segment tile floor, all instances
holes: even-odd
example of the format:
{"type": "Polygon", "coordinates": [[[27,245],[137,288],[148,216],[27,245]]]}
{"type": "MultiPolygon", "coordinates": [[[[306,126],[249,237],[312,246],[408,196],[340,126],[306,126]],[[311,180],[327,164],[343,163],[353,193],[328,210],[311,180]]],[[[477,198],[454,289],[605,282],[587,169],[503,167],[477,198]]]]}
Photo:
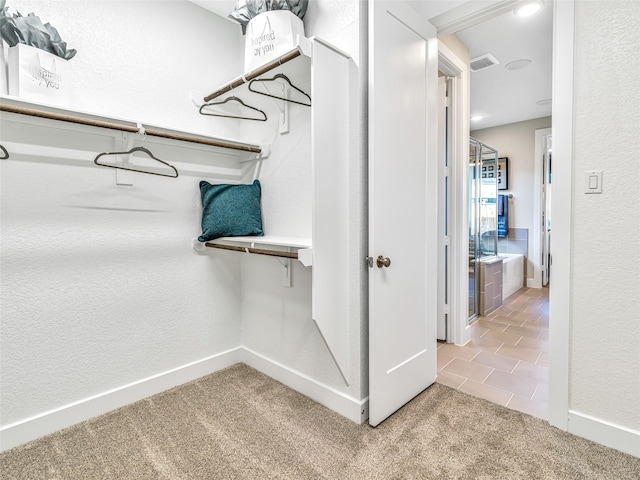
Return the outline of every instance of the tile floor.
{"type": "Polygon", "coordinates": [[[438,370],[437,382],[469,394],[480,397],[515,410],[521,411],[543,419],[547,419],[548,390],[548,288],[536,289],[523,288],[504,301],[503,305],[486,317],[479,317],[471,326],[471,341],[464,346],[443,343],[439,343],[437,352],[438,370]]]}

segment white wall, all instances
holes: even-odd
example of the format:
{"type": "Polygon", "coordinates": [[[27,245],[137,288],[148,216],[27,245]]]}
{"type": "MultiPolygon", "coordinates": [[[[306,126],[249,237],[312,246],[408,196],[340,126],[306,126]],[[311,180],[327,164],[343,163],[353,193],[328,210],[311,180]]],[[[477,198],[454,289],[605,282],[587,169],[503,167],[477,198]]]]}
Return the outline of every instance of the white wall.
{"type": "Polygon", "coordinates": [[[79,53],[68,63],[75,82],[72,108],[93,111],[110,116],[227,136],[237,136],[237,125],[198,115],[190,99],[190,91],[208,93],[242,71],[241,28],[186,1],[133,1],[103,0],[91,2],[28,0],[15,0],[7,3],[11,12],[34,13],[57,28],[68,47],[77,49],[79,53]]]}
{"type": "MultiPolygon", "coordinates": [[[[278,260],[267,258],[242,258],[242,346],[262,357],[284,367],[284,371],[297,373],[358,403],[367,393],[366,351],[361,351],[365,336],[362,329],[366,327],[366,285],[364,275],[364,262],[360,261],[365,256],[366,226],[363,216],[365,192],[364,157],[360,147],[352,153],[349,183],[349,214],[352,220],[348,241],[353,261],[350,266],[349,293],[350,340],[349,385],[345,384],[311,317],[311,270],[293,262],[292,288],[281,287],[283,268],[278,260]]],[[[289,133],[277,137],[274,143],[275,153],[264,164],[261,171],[267,204],[270,194],[268,189],[273,189],[273,205],[277,205],[272,214],[265,205],[265,229],[273,228],[269,233],[311,237],[311,145],[309,109],[295,105],[289,108],[293,115],[289,133]]],[[[317,1],[310,3],[304,20],[306,37],[318,36],[351,55],[355,63],[359,63],[360,50],[359,35],[361,5],[356,1],[317,1]]],[[[286,383],[289,377],[285,372],[280,379],[286,383]]],[[[310,85],[304,84],[302,88],[309,92],[310,85]]],[[[365,130],[360,126],[360,138],[365,130]]]]}
{"type": "Polygon", "coordinates": [[[640,10],[636,1],[589,2],[577,1],[576,5],[575,40],[573,197],[570,341],[570,408],[582,414],[635,431],[637,440],[640,433],[640,216],[640,157],[637,149],[640,144],[640,63],[638,57],[640,10]],[[599,195],[584,195],[584,172],[588,170],[603,170],[603,193],[599,195]]]}
{"type": "Polygon", "coordinates": [[[509,204],[509,228],[528,228],[528,257],[527,276],[532,279],[535,265],[532,261],[533,256],[534,190],[541,187],[535,184],[535,130],[551,127],[551,117],[540,118],[479,130],[472,131],[471,136],[497,149],[500,157],[509,157],[509,189],[498,193],[512,193],[513,197],[509,204]]]}
{"type": "MultiPolygon", "coordinates": [[[[1,361],[2,393],[1,412],[2,428],[204,359],[240,346],[240,264],[237,255],[195,255],[189,241],[199,233],[200,217],[199,176],[182,175],[176,180],[134,173],[133,187],[116,186],[114,170],[94,167],[90,158],[83,167],[66,160],[54,161],[36,157],[0,161],[1,187],[1,295],[2,311],[1,361]]],[[[78,49],[77,57],[71,60],[76,77],[75,108],[200,131],[223,130],[209,119],[200,117],[189,99],[189,88],[208,90],[240,71],[242,62],[236,26],[187,2],[81,2],[11,1],[10,6],[25,14],[33,11],[57,27],[70,47],[78,49]]],[[[96,133],[71,134],[66,129],[33,135],[33,143],[99,151],[113,141],[96,133]]],[[[194,156],[196,151],[185,147],[172,160],[180,171],[183,161],[194,156]]],[[[15,141],[8,122],[3,121],[3,141],[15,141]]],[[[35,130],[20,128],[24,135],[35,130]]]]}
{"type": "Polygon", "coordinates": [[[350,226],[348,239],[350,264],[349,265],[349,316],[350,363],[349,394],[360,399],[368,398],[368,271],[365,267],[363,260],[368,254],[367,166],[368,124],[368,3],[356,0],[318,0],[310,3],[305,23],[307,36],[318,36],[350,55],[358,70],[357,92],[350,92],[357,97],[354,104],[358,114],[353,116],[351,130],[356,141],[352,141],[350,154],[348,207],[350,226]]]}

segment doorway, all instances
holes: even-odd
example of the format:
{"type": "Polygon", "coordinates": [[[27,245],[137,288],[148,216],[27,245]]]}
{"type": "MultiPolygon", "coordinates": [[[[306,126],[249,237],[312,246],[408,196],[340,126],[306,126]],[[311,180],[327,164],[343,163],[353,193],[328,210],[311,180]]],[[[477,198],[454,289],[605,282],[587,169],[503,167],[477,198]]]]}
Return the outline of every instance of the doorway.
{"type": "MultiPolygon", "coordinates": [[[[453,32],[457,37],[451,41],[467,45],[471,72],[469,77],[471,106],[469,131],[514,124],[551,115],[551,79],[553,4],[547,4],[534,16],[524,19],[514,15],[514,7],[496,5],[465,16],[461,7],[431,19],[440,28],[438,33],[446,42],[453,32]],[[476,60],[486,49],[495,55],[492,61],[481,62],[476,60]],[[452,20],[457,9],[461,14],[460,20],[452,20]],[[482,118],[478,120],[474,119],[477,112],[482,118]]],[[[533,174],[532,151],[525,158],[520,156],[524,169],[512,169],[510,174],[516,181],[510,188],[526,189],[524,191],[502,192],[512,199],[508,216],[512,221],[505,233],[501,233],[500,252],[525,254],[529,271],[526,277],[531,277],[534,271],[540,279],[541,275],[540,259],[543,253],[531,251],[536,239],[542,237],[534,232],[534,205],[532,184],[522,181],[533,174]]],[[[466,307],[474,306],[474,285],[471,285],[466,307]]],[[[505,148],[492,139],[488,142],[498,149],[505,148]]],[[[540,280],[533,284],[530,280],[525,283],[532,287],[542,286],[540,280]]],[[[454,284],[454,289],[468,289],[469,285],[454,284]]],[[[469,254],[468,244],[465,256],[469,254]]]]}
{"type": "MultiPolygon", "coordinates": [[[[553,10],[553,74],[553,155],[556,160],[553,164],[553,180],[555,187],[553,198],[553,210],[554,222],[552,250],[553,262],[551,270],[553,281],[550,286],[549,313],[550,319],[571,319],[570,299],[571,231],[572,172],[573,102],[575,15],[575,0],[546,2],[553,10]]],[[[561,429],[568,430],[570,377],[569,372],[569,322],[551,322],[550,329],[549,361],[553,364],[549,379],[549,423],[561,429]]],[[[413,2],[415,8],[437,28],[439,37],[451,34],[490,18],[513,10],[514,0],[486,5],[466,3],[447,8],[440,7],[438,2],[413,2]]],[[[453,322],[452,330],[465,330],[460,322],[453,322]]],[[[465,258],[465,249],[454,254],[453,258],[465,258]]],[[[465,288],[456,287],[453,291],[464,295],[465,288]]],[[[463,312],[466,308],[466,297],[460,306],[463,312]]],[[[469,128],[457,131],[468,134],[469,128]]],[[[469,120],[469,111],[464,119],[469,120]]],[[[466,218],[461,223],[466,226],[466,218]]],[[[462,336],[469,335],[467,330],[462,336]]]]}
{"type": "MultiPolygon", "coordinates": [[[[470,313],[472,317],[478,313],[478,308],[477,301],[478,297],[476,288],[477,282],[473,282],[477,277],[473,275],[478,251],[479,235],[474,235],[469,232],[469,240],[466,244],[466,250],[464,254],[465,261],[468,259],[466,266],[467,270],[464,274],[464,277],[460,275],[460,282],[454,285],[453,290],[459,290],[461,293],[464,289],[465,300],[464,308],[466,314],[470,313]],[[467,283],[469,276],[469,272],[472,272],[472,282],[467,283]],[[469,307],[471,307],[471,311],[469,311],[469,307]]],[[[486,333],[490,326],[493,330],[489,332],[488,336],[482,339],[479,343],[485,343],[481,347],[489,348],[494,344],[496,350],[504,346],[501,353],[501,357],[507,357],[506,352],[510,350],[512,346],[505,342],[501,342],[502,345],[495,343],[499,342],[498,337],[502,336],[503,330],[510,327],[512,330],[523,327],[523,324],[515,325],[499,324],[500,319],[487,325],[487,327],[480,326],[480,329],[474,325],[469,326],[468,322],[468,318],[465,318],[462,326],[457,327],[463,331],[466,325],[470,333],[468,334],[471,339],[471,343],[473,343],[477,340],[473,337],[480,333],[486,333]]],[[[447,24],[443,22],[444,29],[441,31],[439,28],[439,36],[457,32],[474,25],[478,25],[486,21],[488,17],[479,13],[473,18],[466,17],[465,19],[461,19],[456,25],[454,21],[451,21],[452,16],[448,16],[451,23],[447,24]]],[[[458,380],[462,372],[460,369],[457,374],[452,371],[459,367],[461,368],[470,364],[473,368],[470,370],[475,370],[480,360],[487,357],[486,350],[479,349],[482,354],[474,361],[472,357],[478,353],[478,348],[476,351],[470,352],[471,357],[465,358],[456,358],[452,355],[449,355],[451,363],[451,368],[446,373],[452,373],[457,376],[455,380],[458,380]]],[[[495,126],[519,122],[525,119],[539,118],[542,117],[549,116],[551,112],[551,108],[548,103],[544,102],[544,105],[541,101],[540,107],[546,105],[546,109],[542,108],[539,109],[540,114],[533,113],[527,118],[508,118],[492,125],[487,125],[485,122],[484,127],[474,123],[474,129],[479,128],[488,128],[491,126],[495,126]]],[[[505,18],[501,19],[505,22],[502,28],[492,28],[493,32],[493,35],[498,35],[502,37],[502,42],[508,44],[509,42],[505,40],[505,32],[514,29],[513,25],[509,25],[510,22],[514,22],[515,17],[513,17],[513,7],[500,12],[505,18]],[[499,34],[495,32],[500,32],[499,34]]],[[[521,392],[527,400],[537,401],[535,405],[539,407],[543,397],[546,401],[547,396],[542,388],[539,392],[534,385],[532,392],[521,392]],[[535,400],[532,398],[534,394],[537,395],[535,400]]],[[[505,66],[510,63],[511,59],[505,60],[508,56],[506,53],[503,58],[500,54],[502,60],[501,64],[493,67],[493,71],[510,72],[518,71],[516,67],[520,64],[511,65],[512,69],[505,69],[505,66]]],[[[544,362],[547,357],[547,352],[541,356],[539,351],[540,358],[531,358],[522,364],[528,367],[532,365],[531,371],[535,370],[538,373],[540,373],[538,367],[543,366],[536,363],[537,361],[544,362]]],[[[472,177],[468,159],[469,155],[467,155],[467,159],[465,159],[466,165],[465,169],[467,170],[464,175],[465,180],[464,187],[466,191],[467,185],[473,177],[472,177]]],[[[534,346],[532,342],[523,337],[521,338],[513,338],[508,335],[504,335],[504,340],[508,341],[512,340],[516,343],[521,340],[523,345],[528,343],[532,347],[534,346]]],[[[504,99],[496,99],[495,103],[489,106],[492,108],[496,107],[496,111],[510,106],[506,106],[500,101],[504,99]]],[[[439,351],[445,350],[449,350],[449,353],[453,353],[461,348],[447,345],[441,345],[439,351]]],[[[470,378],[466,384],[470,388],[478,386],[477,383],[482,383],[486,376],[481,380],[476,380],[476,383],[470,378]]],[[[548,38],[549,50],[548,58],[550,66],[551,52],[551,28],[549,25],[549,35],[545,37],[548,38]]],[[[466,213],[467,217],[473,214],[469,205],[471,205],[471,199],[467,197],[465,200],[465,207],[470,209],[466,213]]],[[[502,84],[497,82],[493,82],[493,90],[503,93],[503,88],[495,88],[497,84],[502,87],[502,84]]],[[[474,79],[486,74],[488,71],[487,72],[473,73],[470,74],[474,79]]],[[[464,226],[472,224],[472,219],[466,218],[463,224],[464,226]]],[[[487,118],[491,117],[493,112],[488,111],[481,113],[485,113],[487,118]]],[[[472,100],[474,94],[473,85],[473,81],[471,81],[471,92],[472,100]]],[[[549,3],[547,5],[546,15],[550,18],[549,3]]],[[[549,68],[548,76],[549,84],[550,86],[551,74],[551,69],[549,68]]],[[[538,301],[538,299],[534,299],[532,295],[528,295],[531,302],[538,301]]],[[[437,19],[432,19],[436,25],[440,26],[437,19]]],[[[532,319],[526,318],[526,320],[536,321],[540,319],[534,318],[532,319]]],[[[461,343],[455,342],[459,345],[470,344],[470,343],[462,342],[461,343]]],[[[545,304],[549,300],[541,300],[541,303],[545,304]]],[[[494,377],[498,378],[500,372],[497,372],[494,377]]],[[[487,391],[497,392],[487,387],[487,391]]],[[[547,91],[548,98],[550,98],[550,88],[548,93],[547,91]]],[[[523,319],[526,315],[525,312],[519,312],[523,314],[523,319]]],[[[521,62],[525,67],[527,62],[521,62]]],[[[456,223],[460,223],[460,218],[458,218],[456,223]]],[[[439,371],[439,382],[440,378],[441,372],[439,371]]],[[[494,145],[495,147],[499,148],[499,145],[494,145]]],[[[470,130],[466,130],[467,135],[470,130]]],[[[536,104],[536,101],[530,103],[536,104]]],[[[530,205],[532,203],[530,199],[529,201],[530,205]]],[[[524,318],[521,323],[525,322],[524,318]]],[[[473,53],[470,57],[474,57],[473,53]]],[[[519,175],[523,175],[521,171],[519,175]]],[[[512,335],[516,335],[513,331],[512,335]]],[[[497,353],[494,350],[492,353],[497,353]]],[[[499,16],[497,13],[495,17],[499,16]]],[[[444,15],[442,17],[444,21],[444,15]]],[[[531,63],[537,63],[536,61],[531,63]]],[[[497,120],[491,120],[497,122],[497,120]]],[[[531,220],[533,222],[533,216],[531,220]]],[[[464,236],[466,237],[466,231],[464,236]]]]}
{"type": "Polygon", "coordinates": [[[467,187],[469,142],[469,96],[468,92],[469,66],[456,53],[443,42],[438,41],[438,68],[440,84],[438,134],[439,139],[438,188],[438,340],[461,345],[469,340],[469,331],[467,327],[468,309],[468,293],[465,288],[459,287],[468,283],[468,246],[466,226],[468,219],[468,192],[467,187]]]}

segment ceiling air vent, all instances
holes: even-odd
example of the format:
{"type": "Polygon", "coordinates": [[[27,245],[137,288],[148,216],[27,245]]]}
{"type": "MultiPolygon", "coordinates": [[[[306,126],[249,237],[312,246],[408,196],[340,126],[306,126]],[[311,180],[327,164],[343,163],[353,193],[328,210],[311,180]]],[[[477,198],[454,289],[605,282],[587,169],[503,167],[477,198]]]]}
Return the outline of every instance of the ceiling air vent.
{"type": "Polygon", "coordinates": [[[470,60],[470,68],[472,72],[476,72],[487,69],[494,66],[499,64],[498,60],[490,54],[486,54],[474,58],[470,60]]]}

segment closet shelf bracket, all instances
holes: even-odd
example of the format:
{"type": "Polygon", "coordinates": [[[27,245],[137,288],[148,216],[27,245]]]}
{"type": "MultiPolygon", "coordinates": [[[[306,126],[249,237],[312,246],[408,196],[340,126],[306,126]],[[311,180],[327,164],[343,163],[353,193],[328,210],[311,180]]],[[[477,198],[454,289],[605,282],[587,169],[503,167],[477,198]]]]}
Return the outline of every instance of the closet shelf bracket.
{"type": "Polygon", "coordinates": [[[192,246],[196,251],[202,253],[207,251],[207,248],[212,248],[245,253],[269,256],[291,260],[292,259],[298,260],[305,266],[312,266],[312,250],[310,240],[291,237],[284,237],[266,236],[264,237],[223,237],[212,241],[200,242],[196,239],[193,239],[192,246]],[[265,248],[261,246],[268,246],[288,247],[288,251],[265,248]],[[256,248],[256,244],[260,246],[256,248]]]}
{"type": "Polygon", "coordinates": [[[230,92],[236,88],[255,79],[264,74],[296,58],[302,54],[302,48],[296,47],[295,49],[279,57],[257,69],[236,78],[227,84],[221,87],[212,93],[203,98],[206,103],[220,96],[230,92]]]}
{"type": "Polygon", "coordinates": [[[244,85],[249,83],[253,80],[288,63],[294,64],[297,62],[291,62],[299,57],[311,57],[311,44],[310,40],[304,37],[297,37],[297,44],[290,51],[271,61],[251,71],[237,77],[220,87],[210,94],[204,97],[204,102],[207,103],[214,99],[231,92],[236,89],[244,85]]]}

